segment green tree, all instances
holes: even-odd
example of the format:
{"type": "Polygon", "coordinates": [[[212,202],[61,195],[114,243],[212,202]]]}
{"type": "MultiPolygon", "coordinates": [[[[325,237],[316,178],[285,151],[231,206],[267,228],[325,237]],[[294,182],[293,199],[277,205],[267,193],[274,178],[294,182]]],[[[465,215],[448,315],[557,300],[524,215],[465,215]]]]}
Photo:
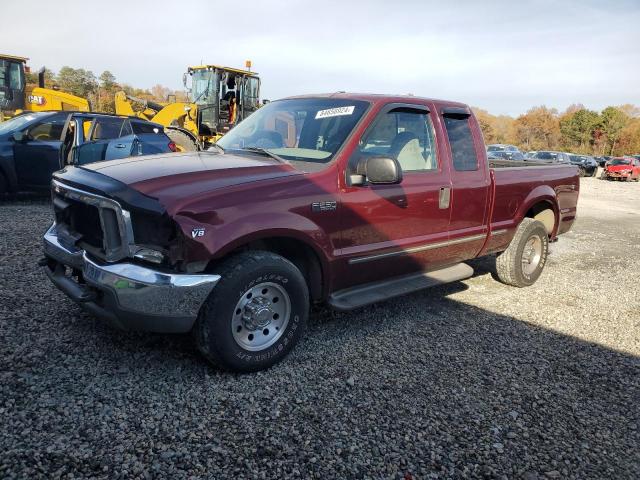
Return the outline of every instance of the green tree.
{"type": "Polygon", "coordinates": [[[621,131],[626,126],[629,121],[628,115],[616,107],[610,106],[602,111],[600,119],[600,127],[603,133],[606,137],[606,141],[605,146],[609,155],[613,154],[621,131]]]}
{"type": "Polygon", "coordinates": [[[594,140],[594,132],[599,124],[600,120],[598,113],[584,108],[582,108],[571,113],[565,113],[560,120],[561,145],[571,150],[581,153],[592,153],[594,140]]]}
{"type": "Polygon", "coordinates": [[[89,98],[89,96],[95,92],[98,86],[97,80],[92,72],[82,69],[75,69],[68,66],[63,66],[56,77],[56,82],[59,86],[61,90],[83,98],[89,98]]]}

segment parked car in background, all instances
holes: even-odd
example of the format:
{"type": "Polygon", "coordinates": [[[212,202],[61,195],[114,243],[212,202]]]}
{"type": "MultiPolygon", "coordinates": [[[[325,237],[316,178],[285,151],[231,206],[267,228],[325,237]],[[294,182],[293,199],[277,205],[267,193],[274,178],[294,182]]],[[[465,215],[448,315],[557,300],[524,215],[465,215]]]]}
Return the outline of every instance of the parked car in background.
{"type": "Polygon", "coordinates": [[[525,159],[533,158],[533,156],[538,152],[536,151],[529,151],[524,153],[525,159]]]}
{"type": "Polygon", "coordinates": [[[175,145],[166,135],[162,126],[142,119],[96,113],[60,111],[56,112],[29,112],[0,123],[0,193],[44,189],[50,188],[52,173],[70,164],[86,164],[91,162],[175,151],[175,145]]]}
{"type": "Polygon", "coordinates": [[[596,176],[598,167],[596,160],[591,157],[584,155],[570,154],[569,157],[571,163],[577,165],[579,168],[579,172],[580,176],[585,176],[592,177],[596,176]]]}
{"type": "Polygon", "coordinates": [[[497,154],[501,158],[511,160],[523,160],[524,158],[523,154],[517,147],[513,145],[503,144],[492,144],[487,146],[487,153],[491,152],[497,154]]]}
{"type": "Polygon", "coordinates": [[[527,158],[527,160],[532,161],[536,161],[548,163],[571,163],[569,155],[565,152],[551,151],[538,151],[534,153],[534,154],[527,158]]]}
{"type": "Polygon", "coordinates": [[[594,158],[598,164],[598,166],[604,168],[605,165],[607,161],[608,161],[613,157],[609,156],[596,156],[592,158],[594,158]]]}
{"type": "Polygon", "coordinates": [[[488,158],[490,154],[491,155],[498,158],[507,160],[520,161],[524,161],[525,157],[523,153],[519,151],[490,151],[492,152],[487,152],[488,158]]]}
{"type": "Polygon", "coordinates": [[[629,181],[633,180],[637,182],[640,180],[640,159],[633,157],[617,157],[610,160],[606,165],[601,175],[601,179],[612,179],[622,181],[629,181]]]}

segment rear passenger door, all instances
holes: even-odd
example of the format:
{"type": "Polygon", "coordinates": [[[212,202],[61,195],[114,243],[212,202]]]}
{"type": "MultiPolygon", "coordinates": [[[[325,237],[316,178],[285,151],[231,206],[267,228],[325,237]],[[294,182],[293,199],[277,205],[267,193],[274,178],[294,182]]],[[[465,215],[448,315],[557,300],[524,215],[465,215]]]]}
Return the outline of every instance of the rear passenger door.
{"type": "Polygon", "coordinates": [[[81,165],[98,161],[124,158],[138,154],[138,142],[134,134],[129,120],[124,118],[110,117],[97,117],[94,121],[89,134],[89,141],[77,147],[75,158],[75,163],[81,165]]]}
{"type": "Polygon", "coordinates": [[[451,163],[451,214],[449,226],[450,247],[448,253],[454,261],[462,261],[474,257],[480,250],[484,243],[487,232],[488,211],[491,181],[488,169],[485,163],[484,143],[474,118],[468,108],[446,107],[440,110],[441,127],[444,131],[443,138],[447,140],[451,163]]]}

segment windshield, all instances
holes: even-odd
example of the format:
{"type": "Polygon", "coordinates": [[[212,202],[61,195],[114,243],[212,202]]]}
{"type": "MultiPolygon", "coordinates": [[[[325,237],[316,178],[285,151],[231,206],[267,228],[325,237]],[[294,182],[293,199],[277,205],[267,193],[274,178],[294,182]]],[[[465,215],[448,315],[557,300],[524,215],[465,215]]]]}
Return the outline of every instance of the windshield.
{"type": "Polygon", "coordinates": [[[192,90],[191,95],[193,102],[199,104],[214,103],[216,96],[216,80],[217,74],[211,70],[200,69],[192,72],[192,90]]]}
{"type": "Polygon", "coordinates": [[[0,123],[0,134],[19,130],[22,127],[33,120],[37,119],[39,117],[43,114],[31,113],[21,115],[0,123]]]}
{"type": "Polygon", "coordinates": [[[609,162],[609,165],[613,166],[620,165],[630,165],[630,160],[626,159],[614,159],[609,162]]]}
{"type": "Polygon", "coordinates": [[[303,171],[313,171],[321,169],[331,160],[364,113],[368,106],[367,102],[362,101],[327,98],[306,98],[275,101],[259,109],[224,136],[218,143],[226,151],[242,152],[246,148],[264,149],[273,154],[290,162],[303,171]]]}

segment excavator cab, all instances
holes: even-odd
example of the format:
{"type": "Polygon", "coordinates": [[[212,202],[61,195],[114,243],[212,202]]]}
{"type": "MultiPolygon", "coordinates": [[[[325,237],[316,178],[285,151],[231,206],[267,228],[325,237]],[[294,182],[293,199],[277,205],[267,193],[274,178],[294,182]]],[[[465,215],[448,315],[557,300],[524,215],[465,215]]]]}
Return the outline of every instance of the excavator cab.
{"type": "Polygon", "coordinates": [[[4,55],[0,55],[0,118],[5,114],[11,114],[17,110],[21,110],[25,108],[25,65],[28,58],[4,55]]]}
{"type": "Polygon", "coordinates": [[[259,108],[259,98],[260,80],[257,73],[250,71],[212,65],[190,67],[185,75],[185,86],[187,86],[187,76],[191,76],[191,98],[198,111],[197,123],[199,136],[206,139],[205,143],[213,143],[221,136],[228,132],[233,126],[259,108]]]}

